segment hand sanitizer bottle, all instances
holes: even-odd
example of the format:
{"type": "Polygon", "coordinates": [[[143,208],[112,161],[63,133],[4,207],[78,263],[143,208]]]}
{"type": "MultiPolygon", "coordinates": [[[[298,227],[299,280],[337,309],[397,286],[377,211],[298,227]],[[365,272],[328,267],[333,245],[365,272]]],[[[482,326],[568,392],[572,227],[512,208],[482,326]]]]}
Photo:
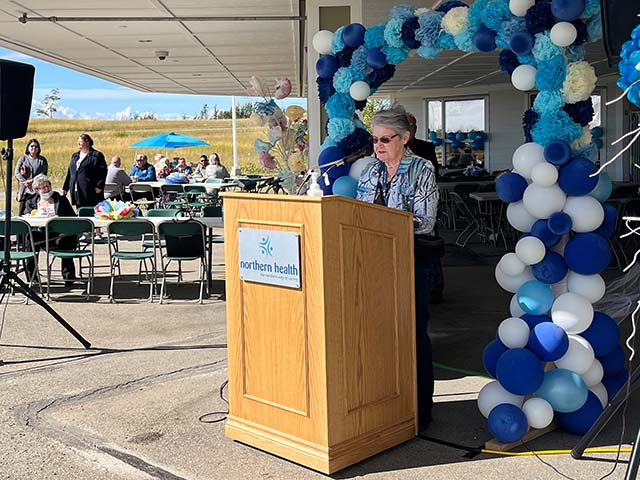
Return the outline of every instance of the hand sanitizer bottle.
{"type": "Polygon", "coordinates": [[[310,176],[311,174],[311,179],[309,188],[307,192],[307,196],[323,196],[323,192],[321,188],[318,183],[319,172],[311,171],[310,176]]]}

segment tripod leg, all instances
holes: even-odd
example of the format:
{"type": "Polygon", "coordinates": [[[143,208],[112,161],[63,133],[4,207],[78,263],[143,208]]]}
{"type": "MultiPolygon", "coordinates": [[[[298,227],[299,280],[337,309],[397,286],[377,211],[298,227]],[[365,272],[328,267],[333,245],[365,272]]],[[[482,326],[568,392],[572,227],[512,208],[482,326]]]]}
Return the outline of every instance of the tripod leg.
{"type": "Polygon", "coordinates": [[[14,281],[16,290],[35,302],[43,308],[53,317],[87,349],[91,347],[91,344],[83,337],[54,310],[21,280],[14,272],[10,272],[7,281],[12,280],[14,281]]]}
{"type": "Polygon", "coordinates": [[[625,476],[625,480],[636,480],[637,476],[640,459],[640,450],[639,446],[640,440],[640,428],[639,428],[633,448],[630,459],[625,476]]]}

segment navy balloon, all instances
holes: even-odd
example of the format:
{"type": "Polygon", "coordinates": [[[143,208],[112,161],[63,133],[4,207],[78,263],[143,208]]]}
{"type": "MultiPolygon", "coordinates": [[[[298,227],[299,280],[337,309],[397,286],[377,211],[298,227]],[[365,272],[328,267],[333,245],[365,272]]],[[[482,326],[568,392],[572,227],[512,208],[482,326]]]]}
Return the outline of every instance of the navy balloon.
{"type": "Polygon", "coordinates": [[[558,252],[548,251],[542,261],[532,266],[532,271],[535,278],[544,283],[551,284],[559,282],[566,276],[568,269],[565,260],[558,252]]]}
{"type": "Polygon", "coordinates": [[[553,233],[548,227],[547,220],[543,219],[538,219],[533,225],[531,230],[531,234],[541,240],[548,249],[556,245],[560,240],[561,236],[553,233]]]}
{"type": "Polygon", "coordinates": [[[567,242],[564,252],[565,260],[570,270],[583,275],[591,275],[602,272],[609,264],[611,257],[611,250],[606,239],[595,233],[577,233],[567,242]]]}
{"type": "Polygon", "coordinates": [[[325,182],[325,178],[323,174],[318,177],[318,184],[322,190],[324,195],[331,195],[332,193],[332,186],[333,180],[331,179],[330,178],[328,183],[325,182]]]}
{"type": "Polygon", "coordinates": [[[582,157],[577,157],[559,168],[558,177],[558,184],[563,191],[568,195],[575,196],[580,196],[585,195],[592,191],[596,186],[598,182],[598,176],[589,176],[597,171],[597,169],[594,163],[587,159],[582,157]]]}
{"type": "Polygon", "coordinates": [[[542,361],[551,362],[558,360],[566,353],[569,347],[569,341],[568,336],[564,329],[555,323],[549,322],[546,322],[536,325],[530,334],[529,339],[528,346],[542,361]]]}
{"type": "Polygon", "coordinates": [[[625,357],[623,349],[618,345],[609,355],[598,358],[602,365],[604,372],[604,376],[607,377],[613,376],[620,372],[625,366],[625,357]]]}
{"type": "Polygon", "coordinates": [[[525,55],[530,53],[535,43],[534,37],[528,32],[524,31],[520,31],[513,34],[509,43],[510,49],[518,55],[525,55]]]}
{"type": "Polygon", "coordinates": [[[503,388],[512,393],[518,395],[526,395],[534,393],[542,384],[544,377],[544,369],[542,363],[535,354],[528,350],[521,348],[515,348],[507,351],[499,357],[496,367],[496,376],[503,388]]]}
{"type": "Polygon", "coordinates": [[[366,29],[362,24],[358,23],[352,23],[344,28],[342,32],[342,39],[347,46],[351,47],[356,48],[363,44],[365,35],[366,29]]]}
{"type": "Polygon", "coordinates": [[[335,56],[331,55],[322,55],[316,63],[316,72],[320,78],[328,79],[332,79],[334,75],[340,67],[339,63],[335,56]]]}
{"type": "Polygon", "coordinates": [[[593,319],[588,329],[581,333],[580,335],[590,342],[596,357],[602,357],[611,354],[619,344],[620,340],[620,330],[615,320],[605,313],[597,311],[594,314],[593,319]]]}
{"type": "Polygon", "coordinates": [[[441,146],[443,144],[443,140],[439,138],[435,138],[437,139],[433,140],[434,146],[441,146]]]}
{"type": "Polygon", "coordinates": [[[519,317],[526,322],[530,329],[534,329],[538,324],[545,322],[552,322],[552,318],[547,315],[534,315],[526,313],[519,317]]]}
{"type": "Polygon", "coordinates": [[[603,136],[604,132],[602,128],[600,127],[595,127],[591,129],[591,134],[593,138],[600,138],[603,136]]]}
{"type": "Polygon", "coordinates": [[[477,49],[483,52],[490,52],[496,48],[496,44],[495,40],[496,36],[496,32],[491,30],[483,25],[478,30],[473,37],[473,43],[477,49]]]}
{"type": "Polygon", "coordinates": [[[570,232],[572,227],[572,221],[571,217],[567,214],[563,212],[556,212],[549,217],[547,221],[547,226],[551,232],[557,235],[563,235],[570,232]]]}
{"type": "Polygon", "coordinates": [[[613,234],[615,230],[616,225],[618,216],[617,208],[613,205],[609,203],[603,204],[604,214],[604,218],[603,222],[600,227],[593,232],[607,239],[609,239],[613,234]]]}
{"type": "Polygon", "coordinates": [[[508,203],[516,202],[522,200],[524,192],[528,185],[526,179],[517,173],[509,172],[500,175],[496,180],[496,193],[501,200],[508,203]]]}
{"type": "Polygon", "coordinates": [[[455,140],[455,135],[457,135],[453,132],[448,132],[446,135],[446,137],[448,140],[453,141],[455,140]]]}
{"type": "Polygon", "coordinates": [[[575,435],[584,435],[595,422],[603,412],[603,408],[601,402],[593,392],[589,391],[587,399],[584,405],[579,409],[573,412],[567,413],[557,413],[555,417],[560,427],[566,431],[575,435]]]}
{"type": "Polygon", "coordinates": [[[338,147],[331,146],[323,150],[318,157],[318,163],[323,174],[327,170],[329,178],[334,179],[348,174],[351,166],[348,164],[332,167],[331,166],[325,167],[323,166],[325,165],[344,158],[347,154],[343,150],[338,147]]]}
{"type": "Polygon", "coordinates": [[[455,136],[456,140],[458,140],[460,142],[464,141],[464,140],[466,137],[464,133],[460,132],[458,132],[455,136]]]}
{"type": "Polygon", "coordinates": [[[526,416],[522,410],[514,405],[505,403],[498,405],[491,410],[488,419],[488,426],[489,430],[494,437],[500,441],[506,443],[516,442],[522,439],[528,430],[528,424],[526,416]]]}
{"type": "Polygon", "coordinates": [[[628,370],[624,367],[619,373],[613,376],[603,378],[602,383],[607,391],[609,400],[613,399],[617,393],[621,390],[626,383],[629,377],[628,370]]]}
{"type": "Polygon", "coordinates": [[[496,377],[496,368],[498,360],[502,354],[509,350],[499,339],[495,339],[487,345],[483,351],[483,365],[486,371],[494,378],[496,377]]]}
{"type": "Polygon", "coordinates": [[[551,5],[551,12],[557,20],[570,22],[579,18],[585,10],[585,0],[552,0],[551,5]]]}
{"type": "Polygon", "coordinates": [[[556,140],[558,141],[553,141],[546,145],[543,152],[544,158],[549,162],[557,166],[563,165],[569,161],[571,157],[571,148],[568,143],[561,140],[556,140]]]}
{"type": "Polygon", "coordinates": [[[381,50],[377,48],[373,48],[368,52],[367,57],[367,64],[371,67],[377,70],[381,69],[386,66],[387,62],[387,58],[385,54],[381,50]]]}

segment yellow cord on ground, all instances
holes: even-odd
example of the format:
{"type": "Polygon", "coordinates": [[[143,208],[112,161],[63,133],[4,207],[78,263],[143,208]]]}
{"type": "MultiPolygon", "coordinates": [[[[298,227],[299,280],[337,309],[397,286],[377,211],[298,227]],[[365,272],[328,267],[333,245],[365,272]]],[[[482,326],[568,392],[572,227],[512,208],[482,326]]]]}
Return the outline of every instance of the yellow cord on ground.
{"type": "MultiPolygon", "coordinates": [[[[548,450],[538,451],[516,452],[511,452],[483,449],[480,451],[483,453],[508,456],[520,456],[543,455],[571,454],[571,450],[548,450]]],[[[624,447],[620,448],[614,447],[594,447],[585,449],[583,453],[617,453],[618,451],[626,453],[633,451],[631,447],[624,447]]]]}

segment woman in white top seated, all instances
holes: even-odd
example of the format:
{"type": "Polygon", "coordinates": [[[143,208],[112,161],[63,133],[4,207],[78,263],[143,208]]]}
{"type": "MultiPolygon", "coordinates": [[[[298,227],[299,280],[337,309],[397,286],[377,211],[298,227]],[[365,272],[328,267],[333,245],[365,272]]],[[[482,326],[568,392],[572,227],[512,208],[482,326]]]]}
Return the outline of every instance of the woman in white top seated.
{"type": "Polygon", "coordinates": [[[217,153],[214,153],[209,156],[210,163],[205,170],[207,178],[219,178],[223,179],[229,177],[229,173],[225,166],[221,164],[220,158],[217,153]]]}

